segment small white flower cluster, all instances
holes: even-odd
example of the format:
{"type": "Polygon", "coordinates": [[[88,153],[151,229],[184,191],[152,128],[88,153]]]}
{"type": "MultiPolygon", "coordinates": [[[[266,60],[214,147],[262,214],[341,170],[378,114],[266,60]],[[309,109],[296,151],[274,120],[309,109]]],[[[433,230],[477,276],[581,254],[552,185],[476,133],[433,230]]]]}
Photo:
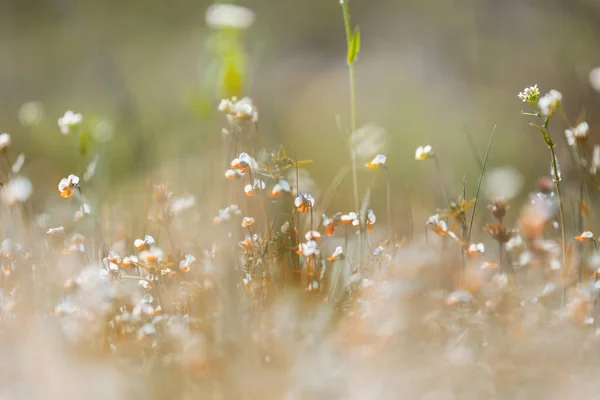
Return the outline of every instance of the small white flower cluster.
{"type": "Polygon", "coordinates": [[[5,152],[8,148],[9,147],[11,142],[11,138],[9,134],[7,133],[3,133],[1,134],[0,135],[0,150],[1,152],[5,152]]]}
{"type": "Polygon", "coordinates": [[[365,164],[368,168],[375,169],[379,167],[385,167],[386,165],[387,158],[384,154],[379,154],[374,157],[372,161],[368,162],[365,164]]]}
{"type": "Polygon", "coordinates": [[[416,149],[415,154],[415,159],[418,160],[424,160],[433,156],[434,154],[431,145],[427,145],[423,146],[420,146],[416,149]]]}
{"type": "Polygon", "coordinates": [[[64,114],[64,116],[58,119],[58,125],[62,134],[66,135],[70,133],[72,129],[78,126],[82,123],[83,119],[82,114],[74,112],[70,110],[64,114]]]}
{"type": "Polygon", "coordinates": [[[235,96],[230,99],[223,99],[219,105],[218,110],[226,114],[229,121],[231,122],[235,120],[251,120],[254,122],[258,122],[258,113],[251,98],[245,97],[239,100],[235,96]]]}
{"type": "Polygon", "coordinates": [[[538,88],[537,85],[533,85],[535,86],[528,87],[518,94],[518,97],[524,102],[531,104],[536,104],[540,96],[540,93],[538,88]]]}
{"type": "Polygon", "coordinates": [[[254,12],[246,7],[230,4],[214,4],[208,8],[205,14],[205,20],[208,26],[212,28],[226,28],[247,29],[253,24],[255,17],[254,12]]]}
{"type": "Polygon", "coordinates": [[[577,141],[585,141],[588,135],[589,127],[588,123],[584,121],[579,124],[575,127],[571,129],[566,129],[565,132],[568,144],[571,146],[575,145],[577,141]]]}
{"type": "Polygon", "coordinates": [[[5,204],[10,206],[27,201],[33,192],[33,185],[29,179],[21,176],[13,176],[5,185],[0,192],[0,197],[5,204]]]}
{"type": "Polygon", "coordinates": [[[217,225],[223,222],[228,221],[231,219],[232,215],[239,216],[241,216],[241,212],[238,205],[237,204],[233,204],[231,205],[230,205],[224,209],[220,209],[217,216],[213,218],[213,222],[216,226],[217,225]]]}
{"type": "Polygon", "coordinates": [[[543,116],[550,117],[556,109],[560,108],[562,100],[562,95],[559,91],[552,89],[545,95],[538,100],[538,105],[543,116]]]}
{"type": "Polygon", "coordinates": [[[597,68],[592,69],[589,74],[589,80],[590,84],[594,90],[600,92],[600,67],[595,67],[597,68]]]}

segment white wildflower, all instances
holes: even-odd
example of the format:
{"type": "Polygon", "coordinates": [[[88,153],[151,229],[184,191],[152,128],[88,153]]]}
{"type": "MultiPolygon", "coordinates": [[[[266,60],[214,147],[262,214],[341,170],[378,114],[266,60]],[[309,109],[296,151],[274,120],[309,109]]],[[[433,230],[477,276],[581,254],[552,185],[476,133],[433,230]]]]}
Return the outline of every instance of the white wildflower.
{"type": "Polygon", "coordinates": [[[39,124],[43,121],[45,115],[45,111],[42,103],[34,101],[23,103],[23,105],[20,108],[18,114],[18,118],[22,126],[35,126],[39,124]]]}
{"type": "Polygon", "coordinates": [[[559,91],[552,89],[545,95],[538,100],[538,105],[542,114],[547,117],[551,116],[553,112],[561,106],[562,95],[559,91]]]}
{"type": "Polygon", "coordinates": [[[69,110],[64,115],[64,116],[58,119],[58,123],[61,133],[65,135],[70,133],[72,129],[80,125],[83,119],[82,114],[73,112],[69,110]]]}
{"type": "Polygon", "coordinates": [[[418,160],[424,160],[433,156],[434,154],[431,145],[427,145],[423,146],[420,146],[416,149],[415,154],[415,159],[418,160]]]}
{"type": "Polygon", "coordinates": [[[531,104],[536,104],[539,98],[540,94],[539,90],[536,84],[535,86],[528,87],[518,94],[518,97],[524,102],[531,104]]]}
{"type": "Polygon", "coordinates": [[[588,122],[582,122],[574,128],[565,130],[565,134],[567,139],[567,141],[570,146],[574,146],[578,142],[582,142],[586,140],[588,135],[589,127],[588,122]]]}
{"type": "Polygon", "coordinates": [[[23,166],[25,161],[25,155],[22,153],[20,153],[15,160],[11,168],[13,174],[18,174],[23,166]]]}
{"type": "Polygon", "coordinates": [[[593,89],[599,92],[600,92],[600,67],[595,67],[597,68],[592,69],[589,74],[589,81],[593,89]]]}
{"type": "Polygon", "coordinates": [[[386,156],[382,154],[378,154],[369,162],[365,164],[368,168],[375,169],[382,166],[386,166],[386,162],[387,160],[386,156]]]}
{"type": "Polygon", "coordinates": [[[13,176],[8,182],[2,189],[0,192],[0,196],[2,200],[5,204],[10,206],[18,203],[22,203],[28,200],[33,192],[33,185],[29,179],[21,176],[13,176]]]}
{"type": "Polygon", "coordinates": [[[254,21],[255,17],[254,12],[246,7],[230,4],[214,4],[208,8],[205,14],[205,20],[208,26],[215,28],[224,28],[224,27],[240,29],[246,29],[250,27],[254,21]]]}
{"type": "Polygon", "coordinates": [[[5,152],[8,148],[10,146],[11,140],[11,136],[7,133],[1,133],[0,136],[0,150],[1,152],[5,152]]]}

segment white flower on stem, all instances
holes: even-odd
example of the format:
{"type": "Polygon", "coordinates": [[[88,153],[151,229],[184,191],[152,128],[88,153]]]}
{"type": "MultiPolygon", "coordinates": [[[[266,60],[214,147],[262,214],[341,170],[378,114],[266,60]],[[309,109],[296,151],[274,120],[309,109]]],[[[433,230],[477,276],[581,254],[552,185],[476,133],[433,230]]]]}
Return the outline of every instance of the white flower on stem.
{"type": "Polygon", "coordinates": [[[300,193],[300,195],[294,199],[294,204],[298,212],[307,212],[314,207],[315,201],[313,197],[310,194],[306,193],[300,193]]]}
{"type": "Polygon", "coordinates": [[[239,170],[243,172],[254,171],[258,169],[258,165],[254,158],[243,152],[236,158],[231,161],[230,165],[232,169],[239,170]]]}
{"type": "Polygon", "coordinates": [[[309,231],[305,234],[305,239],[308,241],[317,241],[321,238],[321,234],[317,231],[311,231],[313,230],[309,231]]]}
{"type": "Polygon", "coordinates": [[[180,262],[179,267],[182,272],[189,272],[191,268],[192,265],[196,263],[196,259],[193,255],[189,254],[185,254],[185,259],[180,262]]]}
{"type": "Polygon", "coordinates": [[[262,180],[258,179],[254,179],[254,185],[249,184],[244,187],[244,191],[246,195],[250,197],[254,194],[254,190],[264,190],[264,189],[266,185],[265,184],[262,180]]]}
{"type": "Polygon", "coordinates": [[[148,250],[140,251],[139,257],[140,261],[146,264],[152,265],[164,261],[165,257],[164,253],[161,248],[156,247],[152,247],[148,250]]]}
{"type": "Polygon", "coordinates": [[[289,183],[284,179],[280,179],[278,183],[274,185],[274,186],[271,192],[271,196],[274,197],[279,197],[282,191],[283,192],[291,193],[291,187],[289,183]]]}
{"type": "Polygon", "coordinates": [[[335,250],[332,254],[332,255],[327,258],[330,261],[336,261],[343,253],[343,249],[341,246],[337,246],[335,250]]]}
{"type": "Polygon", "coordinates": [[[474,255],[478,253],[484,253],[485,249],[485,247],[483,243],[473,243],[471,244],[470,244],[467,251],[469,255],[473,256],[474,255]]]}
{"type": "Polygon", "coordinates": [[[446,236],[450,237],[455,240],[459,240],[455,233],[448,229],[447,225],[445,221],[439,218],[439,214],[435,214],[428,219],[427,224],[432,230],[432,231],[441,236],[446,236]]]}
{"type": "Polygon", "coordinates": [[[73,112],[69,110],[64,115],[64,116],[58,119],[58,123],[60,130],[62,134],[66,135],[70,133],[72,129],[80,125],[83,119],[82,114],[73,112]]]}
{"type": "Polygon", "coordinates": [[[121,265],[122,266],[125,268],[131,268],[139,263],[139,260],[137,256],[133,255],[129,256],[125,256],[122,260],[121,265]]]}
{"type": "Polygon", "coordinates": [[[0,196],[2,200],[5,204],[10,206],[14,205],[18,203],[23,203],[29,199],[33,192],[33,185],[29,179],[21,176],[13,176],[4,186],[0,192],[0,196]]]}
{"type": "Polygon", "coordinates": [[[340,218],[340,221],[345,224],[347,225],[351,225],[356,226],[354,221],[358,221],[358,218],[356,213],[354,212],[350,212],[350,213],[342,215],[340,218]]]}
{"type": "Polygon", "coordinates": [[[542,114],[546,117],[550,117],[557,108],[561,107],[562,95],[559,91],[552,89],[545,95],[538,100],[538,105],[542,114]]]}
{"type": "Polygon", "coordinates": [[[365,165],[369,168],[371,169],[375,169],[381,167],[385,167],[386,165],[386,160],[387,160],[386,156],[382,154],[377,154],[371,161],[366,163],[365,165]]]}
{"type": "Polygon", "coordinates": [[[570,146],[574,146],[578,142],[583,142],[587,139],[589,128],[588,122],[582,122],[575,127],[571,129],[566,129],[565,134],[567,141],[570,146]]]}
{"type": "Polygon", "coordinates": [[[592,174],[596,174],[596,173],[600,167],[600,145],[594,145],[593,150],[592,158],[591,162],[590,171],[592,174]]]}
{"type": "Polygon", "coordinates": [[[592,69],[589,74],[589,81],[593,89],[599,92],[600,92],[600,67],[595,67],[597,68],[592,69]]]}
{"type": "Polygon", "coordinates": [[[317,242],[312,240],[310,241],[305,242],[307,243],[301,243],[297,252],[297,254],[300,254],[306,257],[319,254],[319,250],[317,246],[317,242]]]}
{"type": "Polygon", "coordinates": [[[152,236],[148,235],[144,235],[146,236],[142,239],[136,239],[134,242],[134,247],[138,249],[138,250],[142,250],[150,248],[155,242],[155,240],[152,236]]]}
{"type": "Polygon", "coordinates": [[[535,86],[528,87],[518,94],[518,97],[524,102],[531,104],[536,104],[538,101],[540,94],[539,90],[536,84],[535,86]]]}
{"type": "Polygon", "coordinates": [[[594,234],[592,232],[588,231],[585,231],[580,234],[581,235],[575,236],[576,241],[577,240],[583,242],[587,240],[592,239],[594,238],[594,234]]]}
{"type": "Polygon", "coordinates": [[[227,28],[246,29],[250,27],[254,20],[255,16],[253,11],[245,7],[231,4],[212,4],[207,10],[205,14],[205,20],[208,26],[212,28],[227,28]]]}
{"type": "Polygon", "coordinates": [[[71,173],[67,178],[62,178],[58,185],[58,189],[62,198],[69,198],[73,195],[73,191],[79,187],[79,177],[71,173]]]}
{"type": "Polygon", "coordinates": [[[255,107],[251,98],[247,97],[243,98],[239,101],[235,96],[230,99],[225,99],[221,101],[218,108],[220,112],[225,113],[230,121],[237,120],[251,120],[255,122],[258,120],[258,113],[255,107]]]}
{"type": "Polygon", "coordinates": [[[237,169],[227,169],[225,173],[225,178],[229,180],[239,179],[241,177],[245,175],[246,174],[242,171],[237,169]]]}
{"type": "Polygon", "coordinates": [[[254,218],[250,217],[244,217],[242,220],[241,226],[244,228],[247,228],[253,225],[255,221],[254,218]]]}
{"type": "Polygon", "coordinates": [[[369,232],[373,232],[373,225],[375,224],[376,220],[376,216],[371,208],[367,212],[367,217],[366,224],[367,222],[366,231],[369,232]]]}
{"type": "Polygon", "coordinates": [[[434,154],[431,145],[427,145],[423,146],[418,146],[415,152],[415,160],[424,160],[433,156],[434,154]]]}
{"type": "Polygon", "coordinates": [[[0,150],[1,152],[5,152],[8,148],[9,147],[11,142],[11,138],[10,134],[6,133],[1,133],[0,136],[0,150]]]}

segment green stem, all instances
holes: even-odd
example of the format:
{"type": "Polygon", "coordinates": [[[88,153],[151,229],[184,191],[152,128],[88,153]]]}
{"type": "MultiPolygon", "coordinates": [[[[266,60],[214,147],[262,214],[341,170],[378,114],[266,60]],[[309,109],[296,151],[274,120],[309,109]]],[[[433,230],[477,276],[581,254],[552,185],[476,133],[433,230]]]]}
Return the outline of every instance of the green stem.
{"type": "MultiPolygon", "coordinates": [[[[562,268],[566,268],[566,251],[567,247],[566,238],[565,226],[564,209],[561,195],[560,182],[557,160],[554,148],[554,145],[550,146],[550,148],[552,159],[552,166],[554,175],[554,179],[556,186],[556,192],[559,204],[560,218],[562,241],[562,268]]],[[[565,292],[564,277],[564,273],[563,276],[562,302],[564,303],[565,292]]]]}
{"type": "MultiPolygon", "coordinates": [[[[357,129],[356,118],[356,95],[354,62],[348,62],[350,97],[350,122],[351,134],[355,133],[357,129]]],[[[357,175],[357,160],[355,148],[353,143],[350,143],[351,149],[351,157],[354,200],[356,212],[360,214],[359,203],[358,176],[357,175]]],[[[348,47],[350,47],[352,33],[351,32],[349,8],[347,0],[341,0],[346,35],[348,47]]],[[[360,270],[360,264],[362,260],[362,248],[363,230],[361,225],[359,237],[358,250],[358,264],[360,270]]]]}

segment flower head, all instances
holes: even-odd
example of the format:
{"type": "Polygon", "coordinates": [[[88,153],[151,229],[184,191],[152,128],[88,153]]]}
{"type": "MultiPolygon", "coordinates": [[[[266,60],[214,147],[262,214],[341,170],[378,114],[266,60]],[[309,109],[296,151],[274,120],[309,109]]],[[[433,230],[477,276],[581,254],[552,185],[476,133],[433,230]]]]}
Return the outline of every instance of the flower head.
{"type": "Polygon", "coordinates": [[[439,214],[435,214],[429,218],[427,222],[427,226],[429,226],[432,230],[432,231],[441,236],[447,236],[453,239],[458,240],[458,238],[455,233],[448,229],[447,225],[445,221],[440,219],[439,214]]]}
{"type": "Polygon", "coordinates": [[[258,120],[258,113],[254,105],[252,100],[248,97],[243,98],[239,101],[235,96],[230,99],[223,99],[220,103],[218,108],[221,112],[225,113],[230,121],[239,120],[251,120],[255,122],[258,120]]]}
{"type": "Polygon", "coordinates": [[[208,26],[212,28],[227,28],[246,29],[250,27],[254,20],[254,12],[246,7],[230,4],[214,4],[208,8],[205,14],[205,20],[208,26]]]}
{"type": "Polygon", "coordinates": [[[485,247],[483,243],[473,243],[469,245],[467,252],[470,256],[472,256],[478,253],[484,253],[485,249],[485,247]]]}
{"type": "Polygon", "coordinates": [[[423,146],[420,146],[416,149],[415,154],[415,159],[418,160],[424,160],[433,156],[434,154],[431,145],[427,145],[423,146]]]}
{"type": "Polygon", "coordinates": [[[589,81],[593,89],[599,92],[600,92],[600,67],[595,67],[597,68],[592,69],[589,74],[589,81]]]}
{"type": "Polygon", "coordinates": [[[274,185],[271,192],[271,196],[275,197],[279,197],[282,191],[283,192],[291,193],[291,187],[289,183],[284,179],[280,179],[278,183],[274,185]]]}
{"type": "Polygon", "coordinates": [[[336,261],[343,253],[343,249],[341,246],[337,246],[335,250],[332,255],[327,258],[330,261],[336,261]]]}
{"type": "Polygon", "coordinates": [[[373,225],[374,225],[376,221],[376,217],[372,209],[370,209],[367,211],[366,230],[368,232],[373,232],[373,225]]]}
{"type": "Polygon", "coordinates": [[[156,247],[152,247],[139,253],[139,258],[143,263],[148,264],[155,264],[164,260],[165,256],[164,252],[160,248],[156,247]]]}
{"type": "Polygon", "coordinates": [[[371,161],[366,163],[365,165],[369,168],[371,169],[375,169],[381,167],[385,167],[386,165],[386,160],[387,160],[386,156],[382,154],[377,154],[371,161]]]}
{"type": "Polygon", "coordinates": [[[195,264],[196,260],[195,256],[186,253],[184,261],[183,259],[179,264],[179,267],[182,272],[189,272],[190,270],[192,265],[195,264]]]}
{"type": "Polygon", "coordinates": [[[313,241],[311,240],[318,241],[321,237],[321,236],[320,232],[316,231],[308,231],[305,235],[305,239],[308,241],[313,241]]]}
{"type": "Polygon", "coordinates": [[[238,169],[227,169],[225,173],[225,178],[229,180],[239,179],[240,177],[244,176],[244,172],[238,169]]]}
{"type": "Polygon", "coordinates": [[[593,233],[589,231],[585,231],[580,234],[581,235],[575,236],[575,239],[581,242],[583,242],[590,239],[593,239],[594,237],[593,233]]]}
{"type": "Polygon", "coordinates": [[[9,147],[11,142],[11,138],[9,134],[7,133],[1,133],[0,136],[0,152],[5,152],[8,148],[9,147]]]}
{"type": "Polygon", "coordinates": [[[345,214],[340,216],[340,221],[345,224],[347,225],[351,225],[357,227],[360,225],[360,220],[359,222],[358,215],[354,212],[350,212],[349,214],[345,214]]]}
{"type": "Polygon", "coordinates": [[[253,225],[255,221],[254,218],[250,217],[244,217],[242,220],[241,226],[244,228],[247,228],[253,225]]]}
{"type": "Polygon", "coordinates": [[[314,199],[310,194],[306,193],[300,193],[300,195],[294,199],[294,204],[298,212],[307,212],[314,207],[315,200],[314,199]]]}
{"type": "Polygon", "coordinates": [[[73,113],[75,112],[68,110],[64,115],[64,116],[58,119],[58,123],[60,130],[62,134],[66,135],[70,133],[72,129],[80,125],[83,119],[82,114],[78,113],[73,113]]]}
{"type": "MultiPolygon", "coordinates": [[[[258,165],[254,158],[243,152],[236,158],[232,160],[230,164],[231,168],[244,172],[248,172],[250,170],[254,171],[254,170],[258,169],[258,165]]],[[[227,178],[227,172],[226,175],[227,178]]]]}
{"type": "Polygon", "coordinates": [[[580,143],[585,142],[588,136],[589,127],[588,123],[584,121],[579,124],[574,128],[565,130],[565,135],[567,139],[568,144],[571,146],[575,145],[578,141],[580,143]]]}
{"type": "Polygon", "coordinates": [[[71,173],[67,178],[62,178],[58,185],[58,189],[62,198],[67,198],[71,197],[75,189],[79,188],[79,177],[71,173]]]}
{"type": "Polygon", "coordinates": [[[556,109],[560,108],[562,99],[562,95],[559,91],[552,89],[545,95],[538,100],[538,105],[542,114],[546,117],[550,117],[556,109]]]}
{"type": "Polygon", "coordinates": [[[5,185],[0,192],[0,197],[5,204],[10,206],[18,203],[22,203],[28,200],[31,195],[33,191],[33,185],[29,179],[21,176],[14,176],[5,185]]]}
{"type": "Polygon", "coordinates": [[[316,241],[311,240],[304,243],[300,243],[298,251],[297,249],[297,254],[302,255],[306,257],[319,254],[319,249],[318,249],[316,241]]]}
{"type": "Polygon", "coordinates": [[[148,249],[155,243],[155,239],[152,236],[148,235],[144,235],[146,236],[142,239],[136,239],[134,242],[134,247],[140,250],[148,249]]]}
{"type": "Polygon", "coordinates": [[[262,180],[258,179],[254,179],[254,185],[249,184],[244,187],[244,191],[246,195],[250,197],[254,194],[254,190],[264,190],[266,185],[265,184],[262,180]]]}
{"type": "Polygon", "coordinates": [[[538,100],[540,96],[540,93],[538,88],[537,85],[533,85],[535,86],[528,87],[518,94],[518,96],[522,101],[533,105],[537,104],[538,100]]]}

